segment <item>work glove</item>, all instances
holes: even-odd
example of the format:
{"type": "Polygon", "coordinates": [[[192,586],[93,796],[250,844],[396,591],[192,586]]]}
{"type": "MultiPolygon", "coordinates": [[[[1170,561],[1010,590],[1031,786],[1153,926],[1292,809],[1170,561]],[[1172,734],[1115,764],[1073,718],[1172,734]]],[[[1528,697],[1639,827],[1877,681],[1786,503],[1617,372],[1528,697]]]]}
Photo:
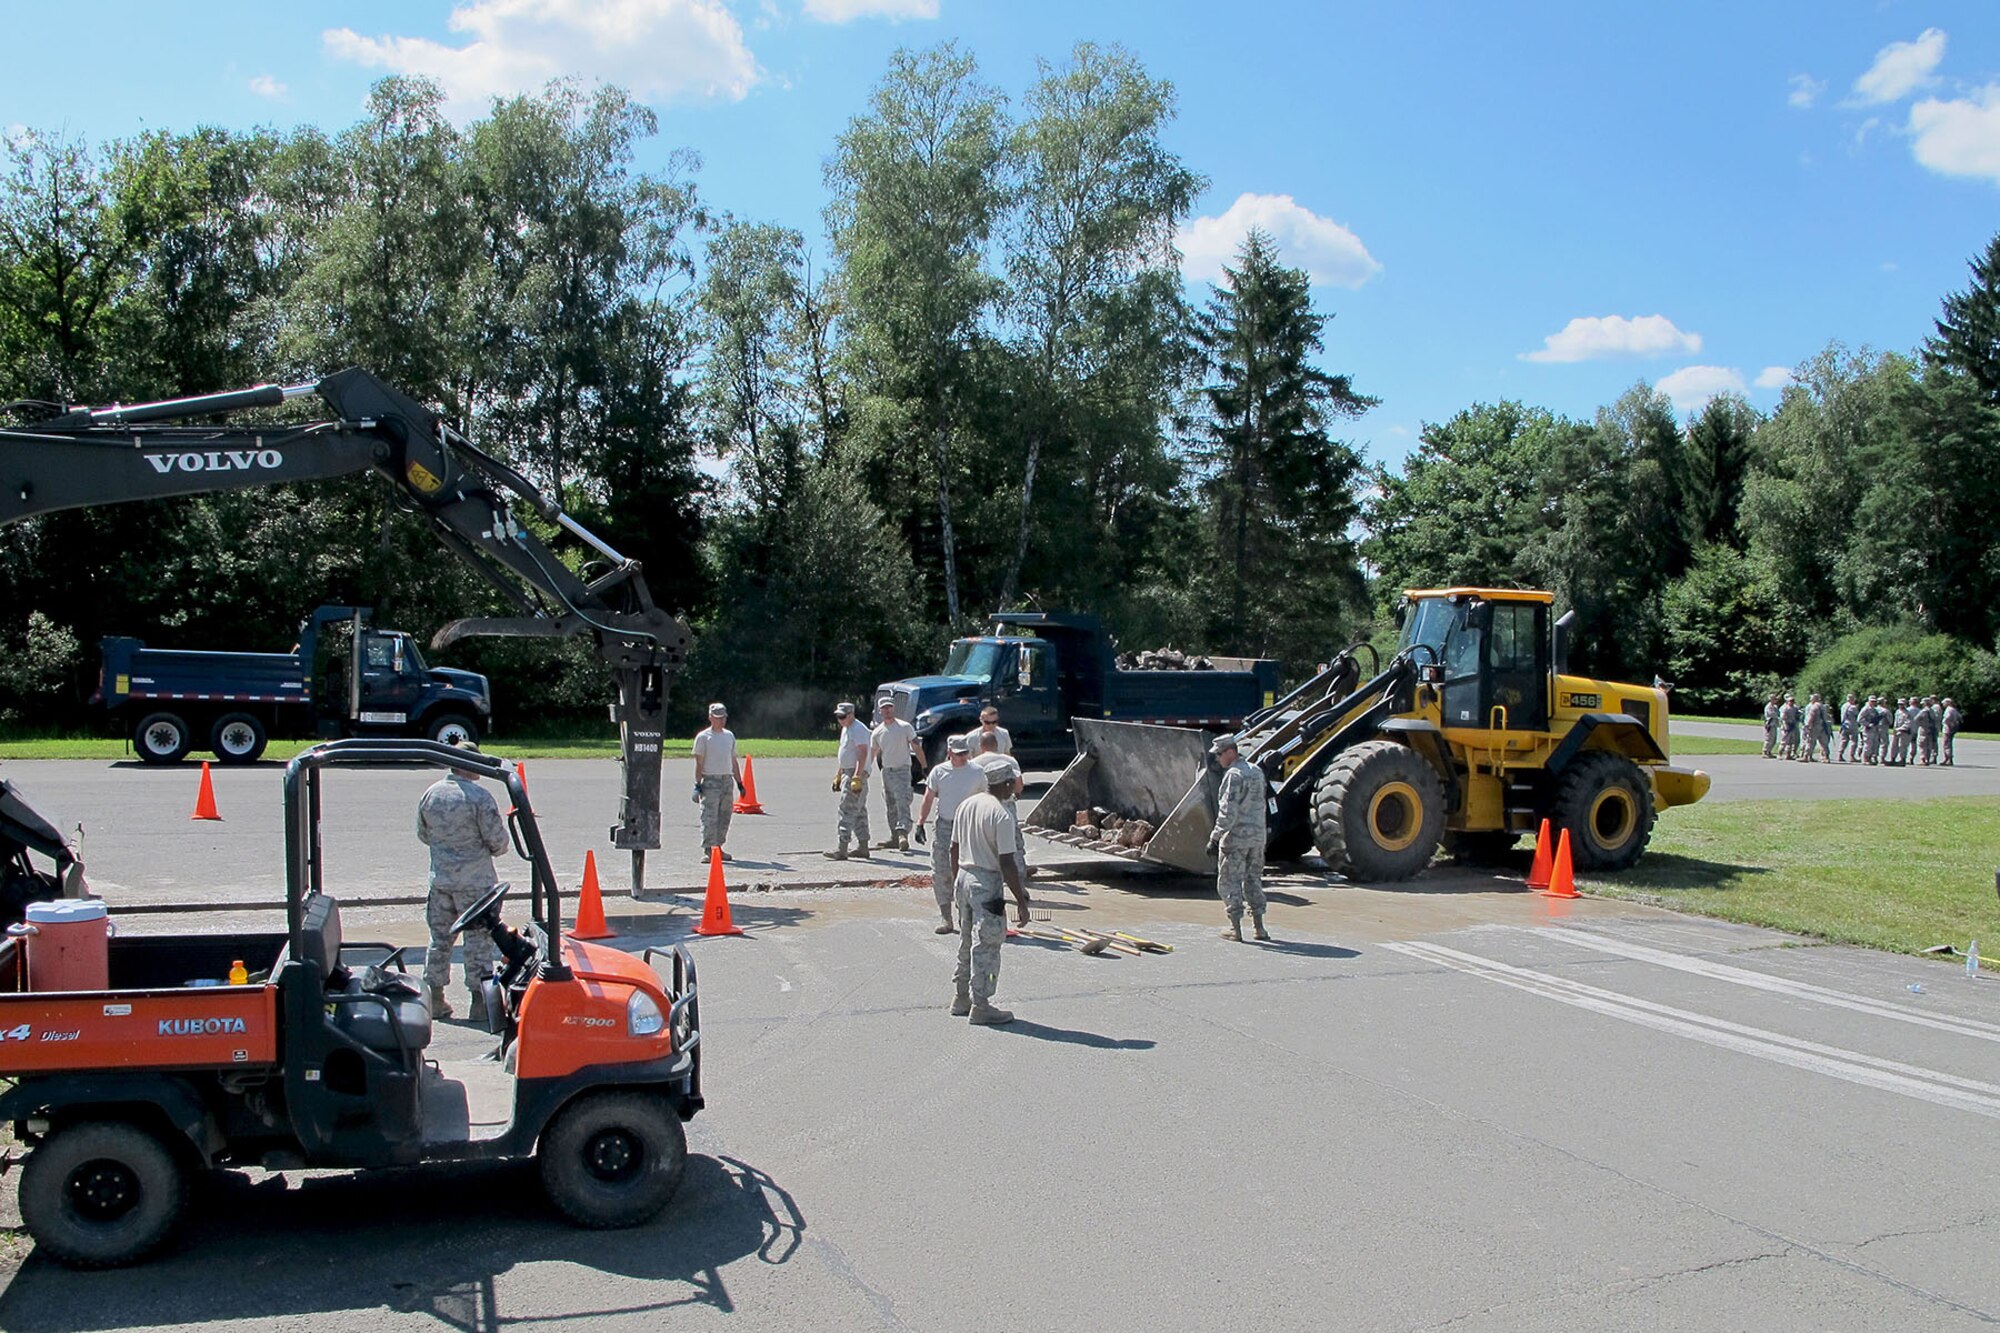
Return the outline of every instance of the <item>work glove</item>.
{"type": "Polygon", "coordinates": [[[830,790],[837,792],[842,788],[842,777],[837,775],[832,784],[830,790]]]}
{"type": "Polygon", "coordinates": [[[693,784],[692,795],[692,802],[696,804],[700,804],[703,797],[702,783],[698,780],[693,784]]]}
{"type": "Polygon", "coordinates": [[[863,792],[865,785],[864,779],[858,772],[849,780],[848,790],[853,793],[859,793],[863,792]]]}
{"type": "Polygon", "coordinates": [[[914,837],[916,842],[920,845],[925,845],[927,842],[927,832],[925,826],[919,824],[914,831],[914,837]]]}

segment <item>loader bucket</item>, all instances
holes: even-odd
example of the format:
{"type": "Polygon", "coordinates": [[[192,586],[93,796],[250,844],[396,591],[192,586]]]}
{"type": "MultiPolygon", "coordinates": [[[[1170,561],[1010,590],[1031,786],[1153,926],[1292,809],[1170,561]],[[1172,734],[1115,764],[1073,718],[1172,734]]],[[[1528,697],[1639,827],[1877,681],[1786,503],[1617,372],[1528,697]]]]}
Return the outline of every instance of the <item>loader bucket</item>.
{"type": "Polygon", "coordinates": [[[1022,821],[1026,832],[1081,849],[1212,875],[1216,860],[1207,852],[1220,776],[1209,760],[1207,734],[1193,729],[1076,718],[1072,722],[1079,754],[1022,821]],[[1070,832],[1078,811],[1099,807],[1155,826],[1153,836],[1141,847],[1125,846],[1109,837],[1092,837],[1070,832]]]}

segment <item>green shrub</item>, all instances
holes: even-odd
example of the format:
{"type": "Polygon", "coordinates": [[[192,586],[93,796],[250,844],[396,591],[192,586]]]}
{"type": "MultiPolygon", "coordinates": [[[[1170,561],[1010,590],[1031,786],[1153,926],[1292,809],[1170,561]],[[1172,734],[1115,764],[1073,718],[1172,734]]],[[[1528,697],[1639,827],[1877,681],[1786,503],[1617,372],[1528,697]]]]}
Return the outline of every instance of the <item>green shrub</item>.
{"type": "Polygon", "coordinates": [[[1792,689],[1802,701],[1816,691],[1836,707],[1850,691],[1863,699],[1871,693],[1889,697],[1932,696],[1954,698],[1970,727],[1988,728],[2000,719],[2000,659],[1979,646],[1942,634],[1928,633],[1917,627],[1905,625],[1869,628],[1846,635],[1806,664],[1792,689]]]}

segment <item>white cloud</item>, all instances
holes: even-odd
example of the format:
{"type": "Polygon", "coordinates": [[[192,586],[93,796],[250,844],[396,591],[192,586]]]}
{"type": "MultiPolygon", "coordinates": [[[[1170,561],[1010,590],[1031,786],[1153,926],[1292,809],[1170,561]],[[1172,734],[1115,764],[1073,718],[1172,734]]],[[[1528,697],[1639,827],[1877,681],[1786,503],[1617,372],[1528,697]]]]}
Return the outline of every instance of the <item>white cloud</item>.
{"type": "Polygon", "coordinates": [[[287,85],[268,74],[262,74],[252,78],[248,84],[249,90],[259,96],[270,98],[281,98],[287,91],[287,85]]]}
{"type": "Polygon", "coordinates": [[[1574,318],[1559,332],[1546,337],[1543,350],[1522,354],[1520,360],[1561,363],[1629,356],[1645,357],[1701,351],[1702,341],[1700,334],[1680,331],[1667,317],[1656,315],[1628,319],[1619,315],[1574,318]]]}
{"type": "Polygon", "coordinates": [[[1754,386],[1759,389],[1782,389],[1793,381],[1792,371],[1788,367],[1774,365],[1766,367],[1758,374],[1753,382],[1754,386]]]}
{"type": "Polygon", "coordinates": [[[1788,96],[1788,104],[1793,107],[1803,109],[1812,107],[1825,89],[1825,83],[1806,74],[1801,73],[1792,75],[1789,81],[1791,90],[1788,96]]]}
{"type": "Polygon", "coordinates": [[[1315,284],[1359,288],[1382,269],[1355,232],[1302,206],[1290,196],[1243,193],[1221,216],[1196,218],[1184,226],[1176,239],[1183,255],[1183,273],[1193,279],[1220,281],[1224,266],[1233,261],[1247,233],[1255,227],[1273,237],[1283,263],[1304,269],[1315,284]]]}
{"type": "Polygon", "coordinates": [[[1853,91],[1857,100],[1865,104],[1895,102],[1928,82],[1944,54],[1947,37],[1940,28],[1928,28],[1915,41],[1891,43],[1877,52],[1873,65],[1854,82],[1853,91]]]}
{"type": "Polygon", "coordinates": [[[804,12],[807,17],[826,23],[841,24],[863,18],[883,18],[898,22],[907,19],[935,19],[938,15],[938,0],[805,0],[804,12]]]}
{"type": "Polygon", "coordinates": [[[1685,367],[1666,375],[1657,382],[1656,389],[1668,397],[1675,407],[1684,412],[1704,406],[1708,401],[1724,393],[1745,391],[1743,376],[1732,368],[1698,365],[1685,367]]]}
{"type": "Polygon", "coordinates": [[[421,37],[361,35],[346,27],[323,32],[323,46],[332,58],[397,73],[428,76],[444,87],[452,115],[478,114],[493,97],[536,91],[552,79],[572,75],[622,86],[646,102],[743,97],[760,77],[737,20],[721,0],[470,0],[451,11],[448,28],[471,39],[459,46],[421,37]]]}
{"type": "Polygon", "coordinates": [[[1907,129],[1913,138],[1912,151],[1920,164],[1940,174],[1981,178],[2000,184],[2000,82],[1974,92],[1970,98],[1949,100],[1927,99],[1912,106],[1907,129]]]}

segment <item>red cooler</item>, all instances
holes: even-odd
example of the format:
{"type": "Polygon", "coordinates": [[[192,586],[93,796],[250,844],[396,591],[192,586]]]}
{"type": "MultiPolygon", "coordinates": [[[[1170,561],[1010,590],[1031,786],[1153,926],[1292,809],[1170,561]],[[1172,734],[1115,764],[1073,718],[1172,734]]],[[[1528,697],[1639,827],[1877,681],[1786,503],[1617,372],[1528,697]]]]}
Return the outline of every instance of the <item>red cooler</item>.
{"type": "Polygon", "coordinates": [[[108,989],[108,940],[111,930],[106,904],[97,900],[65,900],[27,904],[25,924],[9,927],[10,933],[25,936],[29,991],[39,992],[62,991],[99,991],[108,989]]]}

